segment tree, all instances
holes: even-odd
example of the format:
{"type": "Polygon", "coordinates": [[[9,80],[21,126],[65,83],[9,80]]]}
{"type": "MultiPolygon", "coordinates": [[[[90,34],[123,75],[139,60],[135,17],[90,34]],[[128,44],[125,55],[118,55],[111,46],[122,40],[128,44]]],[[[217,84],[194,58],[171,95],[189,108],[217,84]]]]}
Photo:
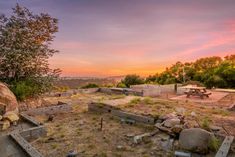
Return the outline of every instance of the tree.
{"type": "Polygon", "coordinates": [[[157,74],[153,75],[149,75],[145,80],[145,83],[154,83],[158,80],[156,79],[160,76],[157,74]]]}
{"type": "Polygon", "coordinates": [[[130,87],[130,85],[132,85],[143,84],[144,82],[144,78],[143,80],[140,76],[133,74],[132,75],[128,75],[123,79],[125,80],[120,81],[128,87],[130,87]]]}
{"type": "Polygon", "coordinates": [[[205,71],[210,70],[218,66],[222,61],[223,60],[219,57],[215,56],[211,57],[209,57],[201,58],[197,60],[196,61],[194,64],[195,69],[198,71],[205,71]]]}
{"type": "Polygon", "coordinates": [[[151,82],[148,80],[153,80],[155,79],[157,83],[162,84],[181,83],[185,82],[190,83],[197,83],[197,84],[201,83],[210,88],[212,87],[227,88],[235,88],[235,55],[229,55],[225,57],[224,56],[224,60],[221,58],[216,56],[210,57],[201,58],[195,61],[196,62],[186,63],[182,63],[178,61],[170,67],[165,69],[166,70],[159,74],[157,74],[157,77],[150,76],[145,80],[149,82],[151,82]]]}
{"type": "Polygon", "coordinates": [[[59,76],[60,70],[58,69],[50,69],[49,66],[48,59],[59,51],[49,48],[55,36],[54,35],[58,30],[58,20],[54,18],[47,14],[42,13],[38,15],[36,15],[31,12],[26,8],[22,7],[17,4],[15,8],[13,8],[13,13],[9,18],[4,15],[0,15],[0,80],[10,84],[13,90],[18,89],[17,86],[23,87],[25,86],[29,86],[32,88],[32,92],[28,96],[40,94],[48,90],[52,87],[52,81],[59,76]]]}

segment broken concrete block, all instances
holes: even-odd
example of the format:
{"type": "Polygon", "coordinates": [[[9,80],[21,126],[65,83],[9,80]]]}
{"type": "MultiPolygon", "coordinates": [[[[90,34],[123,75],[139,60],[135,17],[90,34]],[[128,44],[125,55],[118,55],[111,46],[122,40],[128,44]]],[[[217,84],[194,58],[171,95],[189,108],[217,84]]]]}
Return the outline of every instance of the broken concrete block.
{"type": "Polygon", "coordinates": [[[176,113],[170,113],[165,115],[161,115],[160,114],[159,119],[165,121],[163,120],[175,118],[177,117],[176,113]]]}
{"type": "Polygon", "coordinates": [[[70,150],[66,157],[78,157],[78,153],[74,150],[70,150]]]}
{"type": "Polygon", "coordinates": [[[134,144],[140,144],[142,142],[146,142],[150,140],[149,137],[152,136],[148,133],[145,133],[140,135],[134,136],[133,140],[134,144]]]}
{"type": "Polygon", "coordinates": [[[175,125],[175,126],[171,128],[171,131],[177,134],[178,134],[183,130],[183,126],[181,125],[175,125]]]}
{"type": "Polygon", "coordinates": [[[175,157],[191,157],[191,153],[182,152],[178,151],[175,151],[175,157]]]}
{"type": "Polygon", "coordinates": [[[222,130],[222,127],[212,125],[208,127],[210,128],[210,130],[214,131],[218,131],[222,130]]]}
{"type": "Polygon", "coordinates": [[[134,120],[128,119],[123,119],[122,117],[121,122],[124,123],[132,125],[136,123],[134,120]]]}

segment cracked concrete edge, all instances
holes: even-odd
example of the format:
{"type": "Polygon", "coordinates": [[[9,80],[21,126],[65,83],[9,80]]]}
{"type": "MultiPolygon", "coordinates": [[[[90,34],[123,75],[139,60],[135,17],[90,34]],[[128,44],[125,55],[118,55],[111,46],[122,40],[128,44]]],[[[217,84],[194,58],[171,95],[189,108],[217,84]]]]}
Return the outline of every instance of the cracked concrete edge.
{"type": "Polygon", "coordinates": [[[26,152],[30,157],[43,157],[43,155],[36,149],[26,140],[25,141],[24,137],[21,136],[20,133],[10,133],[10,137],[26,152]]]}
{"type": "Polygon", "coordinates": [[[41,123],[32,118],[32,117],[28,115],[24,112],[22,113],[20,113],[20,115],[23,119],[36,126],[38,126],[43,125],[41,123]]]}
{"type": "Polygon", "coordinates": [[[88,104],[88,111],[95,112],[105,113],[109,113],[115,116],[126,119],[130,119],[140,123],[153,125],[154,123],[155,125],[155,118],[148,116],[141,115],[128,112],[123,111],[120,109],[111,105],[103,103],[96,102],[92,102],[88,104]]]}
{"type": "Polygon", "coordinates": [[[32,117],[23,112],[24,113],[20,113],[20,115],[23,119],[32,124],[36,126],[37,127],[34,127],[24,130],[20,132],[13,132],[9,135],[16,143],[17,144],[31,157],[43,157],[43,155],[26,140],[28,140],[34,138],[38,138],[44,135],[46,135],[46,131],[45,126],[44,126],[39,122],[32,117]]]}

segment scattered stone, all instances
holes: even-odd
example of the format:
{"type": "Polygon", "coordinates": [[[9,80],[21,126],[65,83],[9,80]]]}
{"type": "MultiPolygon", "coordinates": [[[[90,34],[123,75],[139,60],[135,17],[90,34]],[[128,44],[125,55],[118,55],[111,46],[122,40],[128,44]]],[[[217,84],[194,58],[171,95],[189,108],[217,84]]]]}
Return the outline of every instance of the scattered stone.
{"type": "Polygon", "coordinates": [[[70,150],[72,151],[69,151],[68,155],[65,157],[78,157],[78,153],[74,150],[70,150]]]}
{"type": "Polygon", "coordinates": [[[14,112],[10,111],[8,112],[3,115],[3,119],[6,119],[10,121],[11,123],[16,122],[19,120],[19,116],[14,112]]]}
{"type": "Polygon", "coordinates": [[[176,118],[171,118],[173,119],[168,119],[163,122],[163,125],[166,127],[171,128],[175,126],[175,125],[179,125],[180,123],[180,119],[176,118]]]}
{"type": "Polygon", "coordinates": [[[208,147],[210,139],[211,141],[212,136],[213,135],[209,132],[200,128],[192,128],[190,129],[185,129],[182,131],[181,132],[179,138],[179,143],[181,148],[187,150],[194,152],[200,153],[204,154],[208,152],[208,147]]]}
{"type": "Polygon", "coordinates": [[[175,157],[191,157],[191,153],[188,153],[179,151],[175,151],[175,157]]]}
{"type": "Polygon", "coordinates": [[[210,128],[210,130],[214,131],[218,131],[222,130],[222,127],[212,125],[208,127],[210,128]]]}
{"type": "Polygon", "coordinates": [[[174,139],[170,138],[169,137],[166,141],[162,141],[161,144],[162,148],[167,151],[172,149],[173,147],[174,139]]]}
{"type": "Polygon", "coordinates": [[[1,120],[2,130],[7,130],[10,126],[10,121],[8,120],[3,120],[2,122],[1,120]]]}
{"type": "Polygon", "coordinates": [[[177,134],[178,134],[183,130],[183,126],[181,125],[175,125],[175,126],[171,128],[171,131],[177,134]]]}
{"type": "Polygon", "coordinates": [[[175,109],[177,113],[177,114],[184,115],[186,111],[186,109],[182,107],[179,107],[175,109]]]}
{"type": "Polygon", "coordinates": [[[171,137],[169,135],[165,134],[160,136],[161,140],[162,141],[166,141],[171,137]]]}
{"type": "Polygon", "coordinates": [[[127,149],[124,147],[125,146],[120,145],[119,145],[115,148],[120,151],[127,149]]]}
{"type": "Polygon", "coordinates": [[[178,140],[175,140],[173,144],[174,150],[176,150],[180,149],[179,142],[178,140]]]}
{"type": "Polygon", "coordinates": [[[150,137],[154,136],[155,135],[159,132],[159,130],[155,130],[157,131],[154,131],[150,133],[146,133],[139,135],[134,136],[133,140],[134,144],[138,144],[142,142],[147,143],[151,141],[150,137]]]}
{"type": "Polygon", "coordinates": [[[15,121],[11,124],[13,124],[13,126],[17,126],[18,122],[17,124],[17,121],[15,121]]]}
{"type": "Polygon", "coordinates": [[[136,123],[136,121],[131,119],[126,119],[122,118],[121,121],[121,123],[124,123],[132,125],[136,123]]]}
{"type": "Polygon", "coordinates": [[[130,133],[131,134],[124,135],[129,138],[133,138],[135,135],[130,133]]]}
{"type": "Polygon", "coordinates": [[[164,121],[162,119],[158,119],[157,118],[156,123],[162,123],[164,121]]]}
{"type": "Polygon", "coordinates": [[[196,113],[193,111],[189,114],[193,117],[196,117],[196,113]]]}
{"type": "Polygon", "coordinates": [[[161,115],[160,114],[159,119],[165,121],[163,120],[175,118],[178,116],[174,113],[170,113],[165,115],[161,115]]]}
{"type": "Polygon", "coordinates": [[[79,123],[79,125],[84,125],[84,121],[82,120],[80,120],[79,123]]]}
{"type": "Polygon", "coordinates": [[[156,123],[155,126],[156,127],[160,130],[165,132],[169,135],[174,136],[176,135],[169,129],[170,128],[164,127],[159,123],[156,123]]]}

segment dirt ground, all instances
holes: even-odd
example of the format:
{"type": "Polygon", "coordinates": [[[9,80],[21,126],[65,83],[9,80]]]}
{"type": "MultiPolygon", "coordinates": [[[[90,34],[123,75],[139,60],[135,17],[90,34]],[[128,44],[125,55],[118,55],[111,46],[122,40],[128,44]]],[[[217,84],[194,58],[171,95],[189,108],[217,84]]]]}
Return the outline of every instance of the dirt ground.
{"type": "Polygon", "coordinates": [[[133,125],[121,123],[119,119],[108,114],[91,113],[87,111],[87,104],[92,101],[104,102],[112,104],[119,107],[123,110],[146,115],[150,114],[158,117],[170,113],[179,113],[184,115],[189,127],[206,127],[214,125],[224,128],[218,133],[223,134],[230,134],[235,136],[235,111],[228,111],[226,107],[235,102],[235,94],[230,94],[225,97],[215,104],[198,103],[194,103],[186,101],[180,101],[170,100],[169,98],[175,95],[167,95],[168,99],[164,96],[157,98],[140,97],[119,95],[108,95],[100,93],[94,93],[92,94],[79,94],[69,97],[50,97],[45,99],[52,102],[63,101],[73,105],[73,112],[69,113],[56,115],[52,122],[47,122],[48,116],[38,116],[36,117],[39,121],[44,122],[48,130],[48,135],[44,137],[32,142],[33,146],[37,148],[41,153],[47,157],[63,157],[67,155],[70,150],[74,150],[83,156],[90,157],[124,157],[128,156],[143,157],[160,156],[158,157],[173,156],[173,150],[169,149],[166,143],[167,139],[169,136],[161,132],[156,135],[149,141],[139,144],[133,144],[133,136],[154,131],[156,129],[152,126],[142,125],[137,124],[133,125]],[[100,128],[100,122],[102,117],[103,119],[103,128],[101,132],[100,128]]]}

